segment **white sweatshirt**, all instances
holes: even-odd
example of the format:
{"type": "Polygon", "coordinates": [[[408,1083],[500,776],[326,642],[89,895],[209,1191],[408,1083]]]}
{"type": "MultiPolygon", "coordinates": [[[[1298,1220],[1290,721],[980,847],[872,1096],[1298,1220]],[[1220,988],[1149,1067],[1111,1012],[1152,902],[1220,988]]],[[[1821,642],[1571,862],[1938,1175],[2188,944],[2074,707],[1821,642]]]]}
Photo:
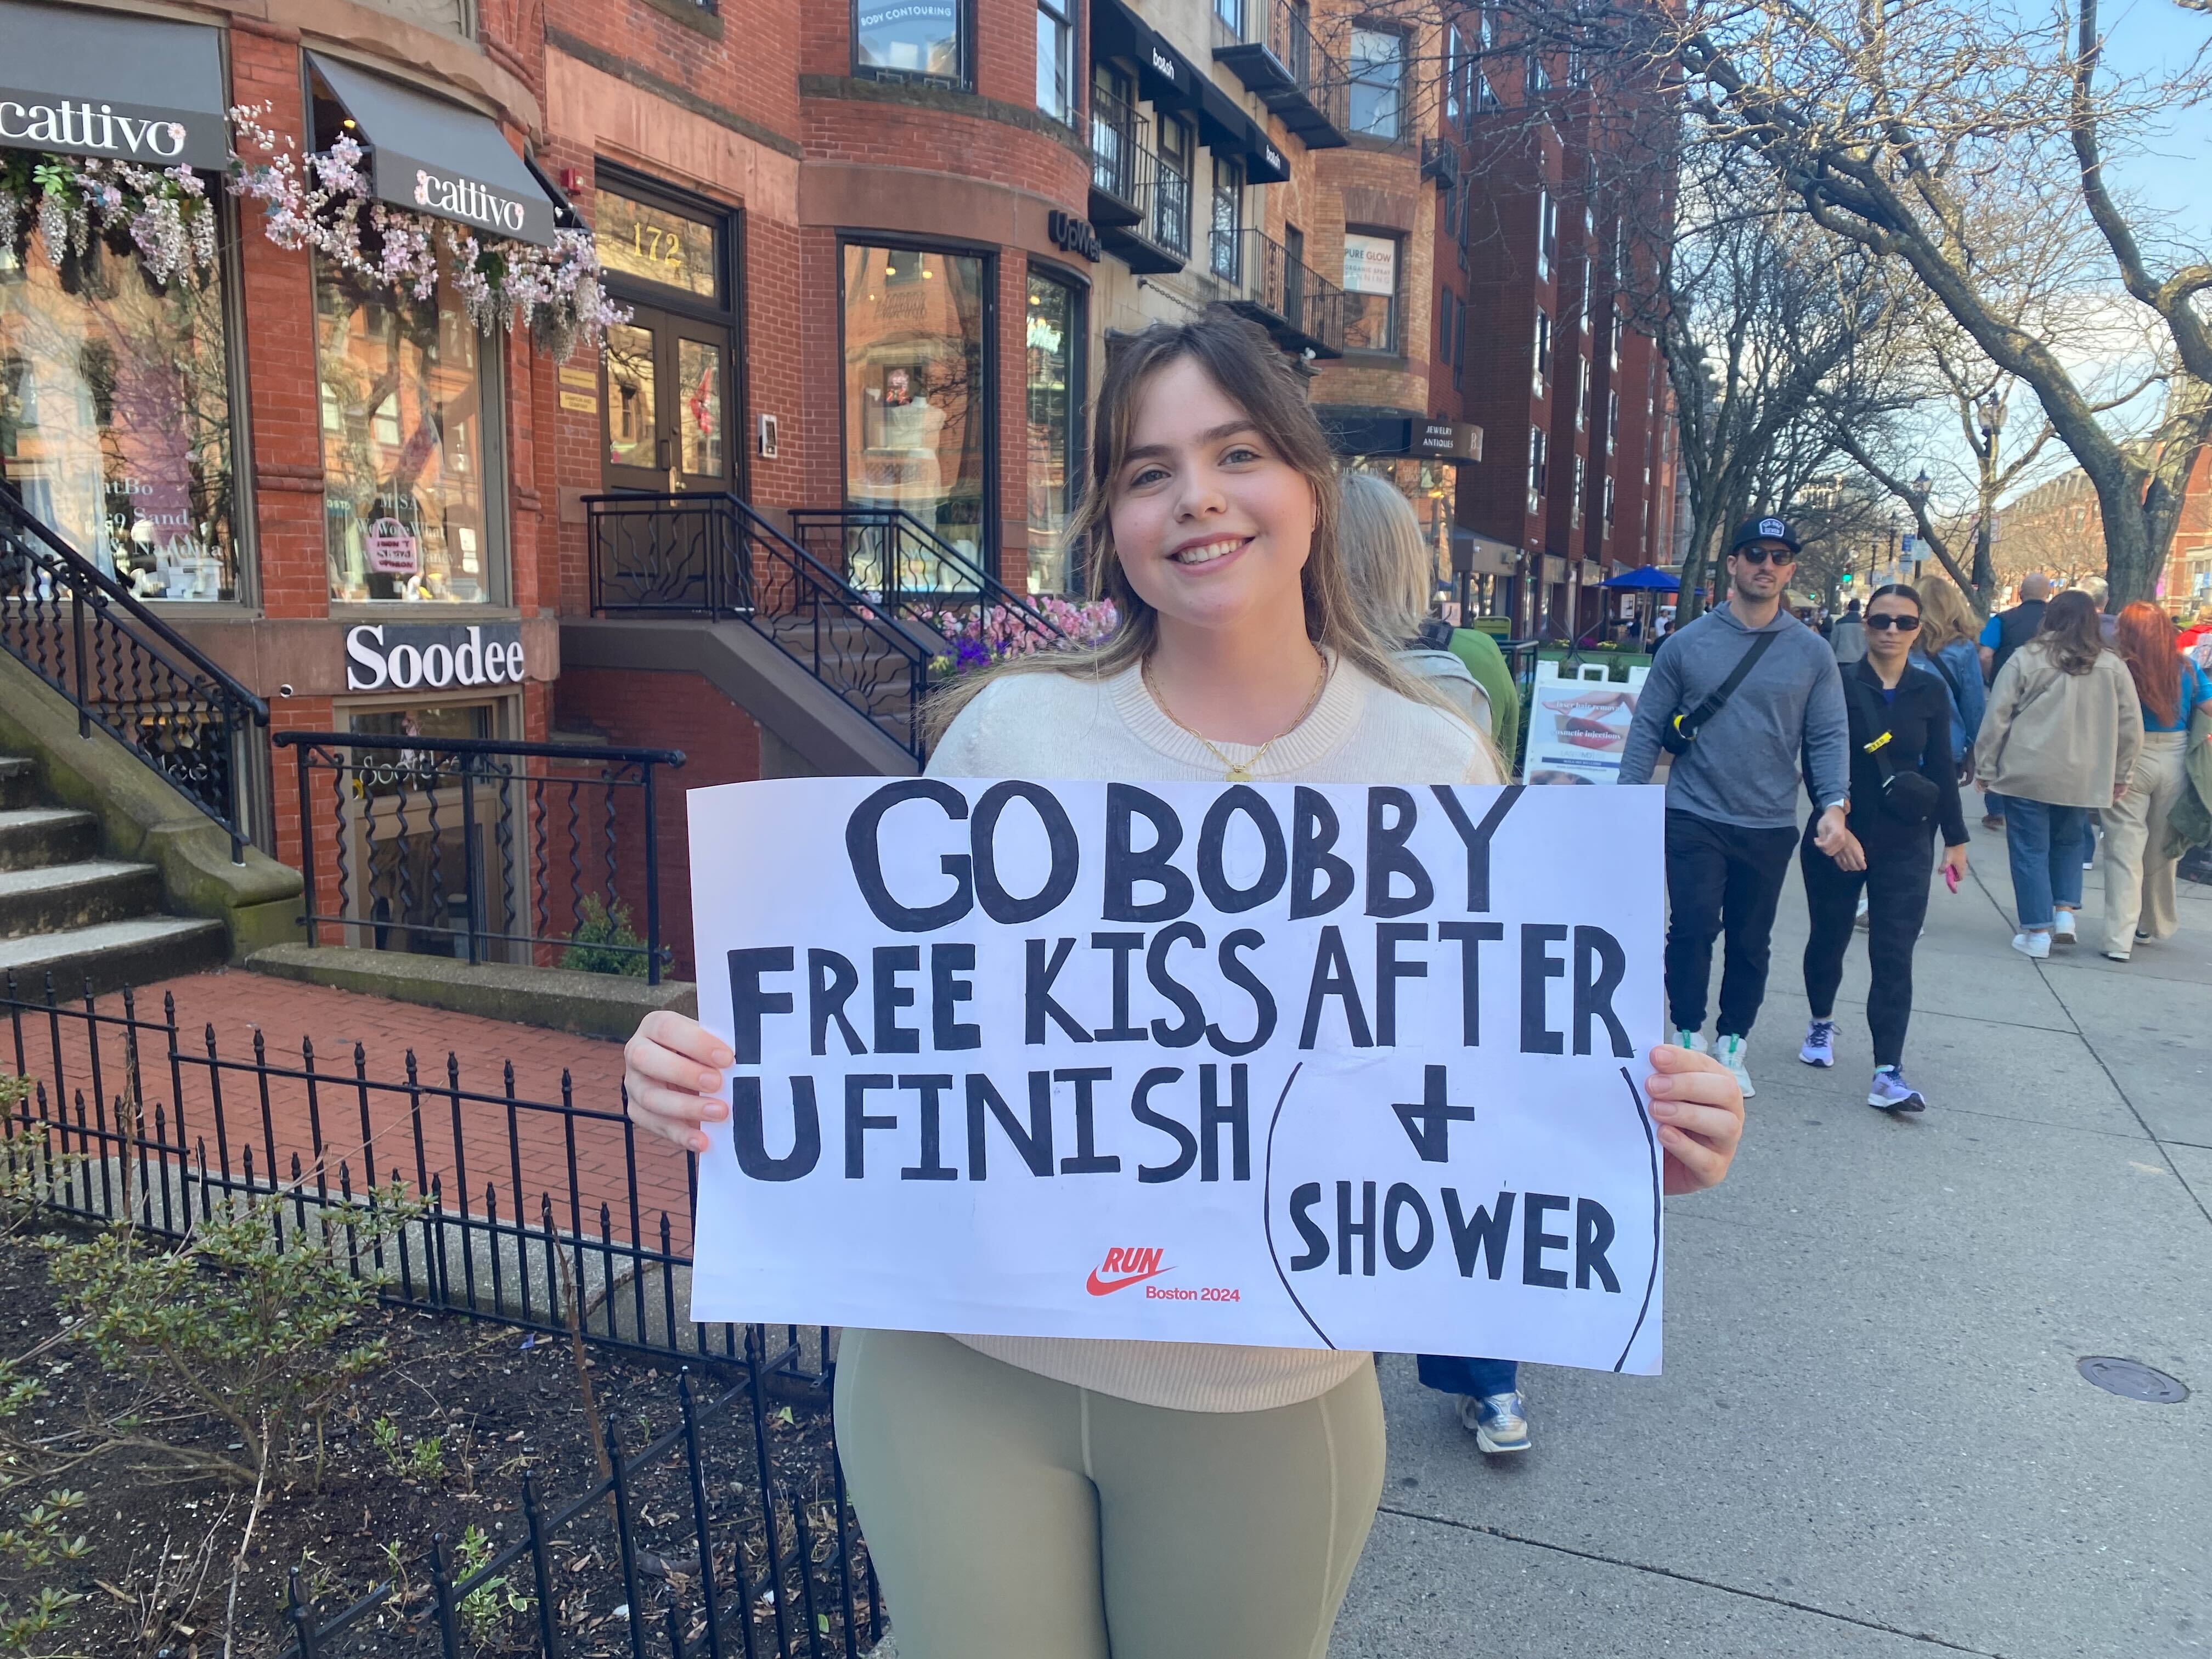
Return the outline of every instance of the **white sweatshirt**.
{"type": "MultiPolygon", "coordinates": [[[[957,717],[930,758],[931,775],[1038,780],[1207,781],[1224,778],[1223,763],[1162,713],[1134,667],[1101,682],[1049,672],[1009,676],[988,686],[957,717]]],[[[1359,1352],[1125,1340],[963,1335],[956,1340],[989,1356],[1060,1382],[1146,1405],[1209,1413],[1265,1410],[1316,1398],[1347,1380],[1370,1356],[1359,1352]]],[[[1255,781],[1493,785],[1503,781],[1480,737],[1442,710],[1395,695],[1339,660],[1318,702],[1302,723],[1273,744],[1252,774],[1255,781]]],[[[1260,746],[1222,744],[1223,753],[1243,762],[1260,746]]]]}

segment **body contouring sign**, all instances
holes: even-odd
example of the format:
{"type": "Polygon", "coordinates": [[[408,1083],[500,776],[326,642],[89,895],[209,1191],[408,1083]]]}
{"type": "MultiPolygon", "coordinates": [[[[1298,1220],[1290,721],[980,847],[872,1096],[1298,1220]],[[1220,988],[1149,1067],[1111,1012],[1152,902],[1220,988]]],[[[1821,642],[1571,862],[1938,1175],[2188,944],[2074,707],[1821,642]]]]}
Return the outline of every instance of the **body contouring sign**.
{"type": "Polygon", "coordinates": [[[700,1165],[692,1318],[1474,1354],[1646,1373],[1660,1363],[1661,1158],[1641,1090],[1660,1017],[1662,795],[1657,791],[1001,781],[929,779],[789,780],[695,790],[689,796],[701,1019],[732,1042],[731,1114],[700,1165]]]}

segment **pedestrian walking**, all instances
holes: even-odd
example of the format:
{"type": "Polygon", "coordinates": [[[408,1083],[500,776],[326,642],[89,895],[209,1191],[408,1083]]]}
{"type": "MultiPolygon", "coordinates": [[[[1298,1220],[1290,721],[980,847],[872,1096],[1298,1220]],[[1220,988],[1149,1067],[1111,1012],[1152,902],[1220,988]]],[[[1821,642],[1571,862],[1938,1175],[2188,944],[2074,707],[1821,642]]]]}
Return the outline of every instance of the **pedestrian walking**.
{"type": "Polygon", "coordinates": [[[1943,866],[1953,886],[1967,871],[1966,844],[1948,694],[1941,678],[1911,662],[1911,647],[1923,626],[1921,595],[1910,585],[1893,584],[1876,590],[1866,611],[1869,654],[1842,672],[1850,729],[1850,798],[1843,844],[1832,854],[1818,848],[1809,824],[1798,852],[1811,924],[1802,968],[1811,1016],[1799,1059],[1812,1066],[1833,1066],[1834,1004],[1861,896],[1865,897],[1870,981],[1866,1010],[1876,1065],[1867,1095],[1869,1105],[1893,1111],[1921,1112],[1926,1099],[1902,1074],[1903,1049],[1911,1010],[1913,955],[1929,904],[1937,831],[1943,836],[1943,866]]]}
{"type": "MultiPolygon", "coordinates": [[[[1978,636],[1978,650],[1984,684],[1991,685],[2010,657],[2039,633],[2051,587],[2048,578],[2040,573],[2031,573],[2020,582],[2017,604],[2007,610],[1991,614],[1978,636]]],[[[1983,791],[1983,827],[1995,830],[2004,830],[2005,803],[2002,795],[1986,790],[1983,791]]]]}
{"type": "Polygon", "coordinates": [[[2126,963],[2136,943],[2166,939],[2178,929],[2176,872],[2179,854],[2168,847],[2168,819],[2186,784],[2185,766],[2191,717],[2199,704],[2212,700],[2212,682],[2194,661],[2180,653],[2175,626],[2162,607],[2138,600],[2123,608],[2117,620],[2115,647],[2137,690],[2144,738],[2141,751],[2125,789],[2106,814],[2104,956],[2126,963]]]}
{"type": "Polygon", "coordinates": [[[1863,656],[1867,648],[1866,632],[1863,623],[1860,602],[1854,598],[1828,631],[1828,640],[1835,659],[1839,665],[1855,662],[1863,656]]]}
{"type": "Polygon", "coordinates": [[[2068,592],[2048,602],[2036,637],[2011,654],[1993,685],[1975,753],[1977,781],[2006,797],[2008,851],[2018,925],[2013,947],[2038,960],[2047,957],[2054,942],[2074,942],[2082,887],[2081,844],[2089,809],[2112,806],[2125,789],[2142,745],[2142,725],[2136,685],[2119,657],[2105,645],[2094,603],[2084,592],[2068,592]]]}
{"type": "Polygon", "coordinates": [[[1848,785],[1848,726],[1837,661],[1816,634],[1781,609],[1780,599],[1800,547],[1785,520],[1763,516],[1738,526],[1726,561],[1729,599],[1686,626],[1655,659],[1623,750],[1621,783],[1650,782],[1662,748],[1673,756],[1667,785],[1666,865],[1670,910],[1664,974],[1671,1020],[1681,1045],[1702,1050],[1714,939],[1725,936],[1715,1049],[1747,1097],[1753,1093],[1745,1046],[1765,994],[1775,911],[1798,836],[1797,801],[1801,763],[1814,804],[1814,843],[1828,855],[1843,847],[1848,785]]]}
{"type": "Polygon", "coordinates": [[[1340,533],[1351,586],[1373,629],[1383,639],[1401,641],[1399,660],[1408,672],[1424,678],[1464,710],[1494,742],[1505,765],[1510,767],[1518,732],[1518,689],[1501,650],[1486,632],[1452,626],[1428,614],[1434,566],[1410,502],[1394,485],[1370,473],[1349,473],[1342,480],[1343,516],[1340,533]]]}
{"type": "Polygon", "coordinates": [[[1951,748],[1963,782],[1971,776],[1971,757],[1986,705],[1987,691],[1981,672],[1973,613],[1963,592],[1952,582],[1936,580],[1917,585],[1923,611],[1910,661],[1936,675],[1944,686],[1950,717],[1951,748]]]}
{"type": "MultiPolygon", "coordinates": [[[[1371,1357],[1334,1351],[846,1329],[836,1369],[835,1419],[842,1464],[906,1659],[1104,1659],[1109,1652],[1163,1659],[1270,1659],[1322,1653],[1376,1508],[1382,1476],[1382,1418],[1371,1357]]],[[[1097,649],[1017,658],[949,691],[928,770],[939,777],[1495,783],[1498,768],[1482,734],[1401,667],[1353,602],[1340,546],[1334,457],[1287,362],[1255,326],[1212,313],[1127,340],[1106,375],[1091,423],[1091,474],[1069,537],[1089,550],[1092,593],[1115,600],[1121,626],[1097,649]]],[[[717,1095],[732,1051],[697,1023],[663,1011],[648,1016],[626,1048],[629,1111],[637,1122],[696,1152],[728,1114],[717,1095]]],[[[1654,1049],[1651,1082],[1670,1191],[1711,1185],[1725,1173],[1742,1121],[1736,1085],[1711,1059],[1654,1049]]]]}

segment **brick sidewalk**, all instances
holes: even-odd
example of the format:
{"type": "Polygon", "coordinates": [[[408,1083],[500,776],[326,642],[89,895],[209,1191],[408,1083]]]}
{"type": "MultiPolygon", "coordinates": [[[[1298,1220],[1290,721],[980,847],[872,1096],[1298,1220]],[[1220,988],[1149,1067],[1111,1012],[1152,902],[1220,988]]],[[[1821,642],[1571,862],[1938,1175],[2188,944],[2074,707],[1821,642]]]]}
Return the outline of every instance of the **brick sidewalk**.
{"type": "MultiPolygon", "coordinates": [[[[242,1170],[249,1146],[256,1175],[265,1176],[271,1151],[286,1176],[295,1155],[312,1178],[319,1149],[325,1179],[336,1188],[341,1164],[357,1189],[362,1183],[365,1142],[383,1179],[441,1180],[449,1207],[463,1170],[471,1213],[495,1200],[501,1219],[513,1219],[518,1190],[533,1222],[550,1195],[558,1226],[598,1237],[604,1205],[614,1237],[657,1247],[664,1212],[676,1249],[688,1249],[690,1211],[684,1161],[659,1141],[630,1137],[621,1122],[620,1045],[229,969],[143,987],[133,993],[142,1097],[173,1143],[181,1121],[185,1146],[205,1146],[209,1164],[242,1170]],[[270,1069],[305,1074],[302,1041],[312,1043],[313,1075],[270,1076],[264,1085],[252,1072],[257,1032],[270,1069]],[[163,998],[174,998],[179,1057],[171,1071],[163,998]],[[564,1073],[577,1116],[559,1113],[564,1073]],[[514,1105],[509,1106],[505,1067],[512,1064],[514,1105]],[[411,1051],[416,1072],[410,1087],[405,1060],[411,1051]],[[220,1066],[208,1063],[210,1030],[220,1066]]],[[[7,1060],[94,1122],[119,1091],[128,1071],[123,997],[118,993],[95,1004],[103,1023],[96,1054],[80,1020],[17,1009],[13,1030],[0,1034],[7,1060]]]]}

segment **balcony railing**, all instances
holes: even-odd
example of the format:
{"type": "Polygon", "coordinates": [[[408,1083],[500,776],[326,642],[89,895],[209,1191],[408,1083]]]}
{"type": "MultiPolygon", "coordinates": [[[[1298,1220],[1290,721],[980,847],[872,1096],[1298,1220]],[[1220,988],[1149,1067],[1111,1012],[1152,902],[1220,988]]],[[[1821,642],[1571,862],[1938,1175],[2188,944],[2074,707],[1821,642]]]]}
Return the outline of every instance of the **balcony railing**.
{"type": "Polygon", "coordinates": [[[666,957],[660,939],[656,769],[683,766],[681,751],[337,732],[282,732],[273,741],[298,753],[298,805],[308,941],[462,958],[470,963],[573,968],[660,981],[666,957]]]}
{"type": "Polygon", "coordinates": [[[1151,222],[1151,240],[1158,246],[1187,262],[1190,253],[1190,218],[1191,189],[1189,179],[1162,158],[1158,161],[1151,222]]]}
{"type": "Polygon", "coordinates": [[[1310,350],[1319,358],[1340,356],[1344,339],[1344,309],[1342,291],[1257,228],[1249,227],[1233,233],[1216,231],[1212,267],[1230,293],[1231,307],[1265,327],[1277,341],[1290,349],[1310,350]],[[1234,238],[1234,248],[1224,246],[1224,236],[1234,238]]]}
{"type": "Polygon", "coordinates": [[[1127,103],[1104,92],[1093,89],[1091,115],[1092,167],[1091,217],[1096,226],[1135,223],[1142,221],[1150,198],[1152,153],[1144,143],[1146,125],[1127,103]]]}
{"type": "Polygon", "coordinates": [[[986,567],[937,534],[904,507],[849,507],[792,510],[793,539],[820,563],[842,572],[848,581],[887,613],[942,634],[947,619],[979,608],[994,612],[1027,637],[1030,648],[1049,648],[1065,643],[1065,635],[1024,596],[1009,588],[986,567]]]}
{"type": "Polygon", "coordinates": [[[1218,4],[1215,9],[1217,38],[1214,58],[1224,64],[1310,149],[1342,147],[1347,129],[1347,79],[1343,64],[1315,36],[1305,8],[1286,0],[1242,0],[1241,5],[1218,4]]]}

